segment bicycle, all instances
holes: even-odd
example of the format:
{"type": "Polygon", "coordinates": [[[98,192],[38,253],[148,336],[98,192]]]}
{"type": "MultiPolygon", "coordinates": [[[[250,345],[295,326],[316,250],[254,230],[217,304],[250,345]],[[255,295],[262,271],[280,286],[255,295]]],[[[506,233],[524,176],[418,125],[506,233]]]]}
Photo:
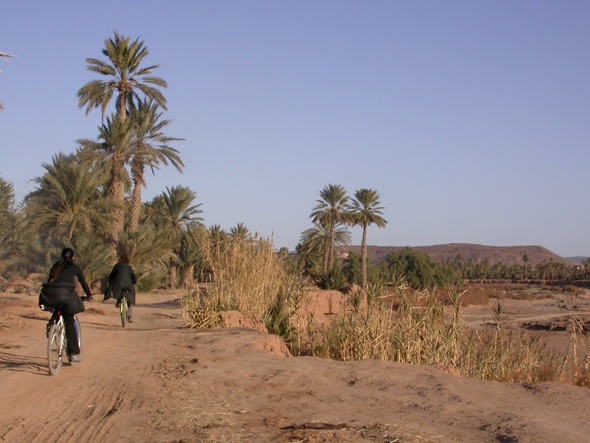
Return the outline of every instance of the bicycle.
{"type": "MultiPolygon", "coordinates": [[[[65,332],[65,325],[61,311],[62,306],[56,306],[52,312],[52,316],[48,325],[47,338],[48,336],[47,349],[48,366],[50,374],[56,376],[60,373],[64,357],[66,355],[71,364],[70,356],[67,352],[67,338],[65,332]]],[[[78,318],[74,315],[74,320],[79,348],[81,348],[81,328],[78,318]]],[[[45,307],[45,310],[52,310],[45,307]]]]}
{"type": "Polygon", "coordinates": [[[119,302],[119,306],[121,321],[123,327],[126,327],[126,325],[129,321],[129,307],[127,299],[127,294],[130,290],[127,288],[123,288],[121,292],[121,298],[119,302]]]}

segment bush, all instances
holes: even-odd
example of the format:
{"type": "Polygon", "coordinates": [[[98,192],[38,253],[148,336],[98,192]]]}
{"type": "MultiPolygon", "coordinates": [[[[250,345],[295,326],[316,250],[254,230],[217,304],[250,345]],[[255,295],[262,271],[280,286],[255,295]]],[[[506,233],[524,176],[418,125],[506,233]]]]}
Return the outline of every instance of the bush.
{"type": "Polygon", "coordinates": [[[390,281],[396,276],[402,275],[409,286],[418,290],[437,287],[447,287],[460,284],[460,278],[456,275],[454,270],[449,266],[433,262],[427,254],[417,252],[410,248],[406,247],[400,251],[389,254],[384,260],[382,267],[382,271],[390,281]]]}

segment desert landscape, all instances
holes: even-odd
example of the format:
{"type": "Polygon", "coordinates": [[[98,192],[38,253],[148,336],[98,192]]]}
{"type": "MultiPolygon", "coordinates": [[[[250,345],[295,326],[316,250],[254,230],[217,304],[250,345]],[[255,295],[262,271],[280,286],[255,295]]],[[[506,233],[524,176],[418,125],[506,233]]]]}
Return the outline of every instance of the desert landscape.
{"type": "MultiPolygon", "coordinates": [[[[179,304],[180,291],[139,295],[134,324],[124,330],[111,300],[88,302],[86,312],[79,315],[83,329],[82,362],[75,366],[65,365],[59,377],[50,376],[47,369],[45,329],[48,313],[39,310],[35,294],[0,293],[0,441],[16,442],[252,442],[590,442],[590,390],[565,383],[518,384],[465,379],[437,365],[417,366],[381,361],[338,362],[314,357],[292,357],[281,338],[244,327],[237,316],[233,327],[197,331],[185,329],[179,304]]],[[[506,323],[544,335],[552,347],[565,346],[569,336],[562,326],[568,313],[564,305],[575,298],[574,309],[587,326],[590,316],[590,296],[584,289],[573,296],[557,290],[546,290],[542,296],[508,298],[504,289],[500,289],[506,323]]],[[[491,316],[490,304],[462,307],[464,320],[474,327],[485,327],[491,316]]],[[[327,319],[334,315],[334,292],[316,291],[309,306],[327,319]]]]}

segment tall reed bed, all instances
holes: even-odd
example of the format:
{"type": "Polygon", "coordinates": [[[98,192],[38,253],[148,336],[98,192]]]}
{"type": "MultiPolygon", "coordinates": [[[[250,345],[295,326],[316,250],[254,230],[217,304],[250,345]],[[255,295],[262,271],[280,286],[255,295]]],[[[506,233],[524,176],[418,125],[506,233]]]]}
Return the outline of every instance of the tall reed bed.
{"type": "Polygon", "coordinates": [[[569,378],[574,384],[590,388],[590,339],[587,330],[573,308],[573,299],[570,299],[569,308],[571,313],[569,318],[568,329],[570,336],[569,345],[563,362],[564,370],[564,378],[569,378]]]}
{"type": "Polygon", "coordinates": [[[293,274],[287,272],[284,260],[274,250],[270,241],[259,239],[228,239],[222,242],[202,245],[207,271],[211,282],[204,285],[197,285],[182,298],[183,313],[189,328],[208,328],[221,326],[220,311],[236,310],[253,322],[261,322],[272,332],[288,336],[291,330],[289,320],[293,309],[301,295],[301,291],[293,274]]]}
{"type": "Polygon", "coordinates": [[[547,350],[544,344],[531,335],[504,329],[501,323],[499,306],[494,327],[477,330],[466,328],[460,317],[460,299],[462,294],[455,289],[449,291],[450,305],[446,306],[432,291],[415,292],[402,287],[398,292],[398,307],[392,307],[391,303],[375,302],[348,311],[333,323],[326,337],[331,357],[342,360],[358,360],[375,359],[417,364],[439,364],[457,370],[460,374],[468,377],[500,381],[535,382],[557,379],[563,371],[562,356],[547,350]]]}

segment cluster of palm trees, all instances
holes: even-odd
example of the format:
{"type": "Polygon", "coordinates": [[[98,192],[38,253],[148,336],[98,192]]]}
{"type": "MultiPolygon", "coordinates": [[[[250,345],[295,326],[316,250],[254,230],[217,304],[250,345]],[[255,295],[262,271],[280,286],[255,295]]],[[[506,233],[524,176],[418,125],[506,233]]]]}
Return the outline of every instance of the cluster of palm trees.
{"type": "Polygon", "coordinates": [[[87,114],[98,107],[102,113],[97,138],[77,140],[78,148],[74,154],[56,153],[50,163],[43,164],[44,174],[33,179],[36,185],[35,190],[28,194],[19,208],[15,209],[12,185],[0,178],[1,221],[0,226],[3,243],[0,254],[10,257],[13,265],[20,261],[13,258],[20,256],[23,269],[33,262],[42,268],[55,259],[56,252],[65,245],[76,248],[89,267],[88,274],[103,275],[112,265],[116,252],[125,252],[137,266],[153,266],[155,256],[168,266],[170,286],[175,286],[177,267],[186,264],[183,258],[202,230],[199,205],[195,203],[196,193],[188,188],[180,186],[168,188],[150,202],[142,203],[142,189],[146,184],[146,173],[171,164],[181,173],[184,166],[178,151],[171,144],[182,139],[165,134],[169,121],[162,117],[166,107],[166,100],[159,88],[167,88],[166,81],[152,74],[158,65],[145,66],[145,60],[149,52],[144,43],[138,39],[132,40],[115,32],[114,37],[107,39],[103,50],[104,59],[86,58],[87,69],[101,77],[81,87],[77,93],[79,108],[85,108],[87,114]],[[108,107],[114,100],[115,112],[108,116],[108,107]]]}
{"type": "MultiPolygon", "coordinates": [[[[166,135],[168,121],[162,117],[166,107],[166,99],[160,89],[167,88],[165,80],[153,75],[158,66],[144,64],[149,52],[143,41],[130,39],[115,32],[113,37],[105,40],[102,52],[104,59],[87,58],[87,69],[100,77],[89,82],[77,91],[78,106],[85,109],[87,116],[94,109],[100,109],[101,117],[97,137],[77,140],[78,148],[74,154],[55,154],[51,162],[43,164],[44,174],[33,179],[36,186],[16,209],[12,185],[0,177],[0,260],[8,260],[13,267],[44,272],[63,246],[73,246],[85,260],[85,270],[91,280],[104,276],[112,265],[117,252],[125,252],[145,280],[153,279],[156,286],[164,279],[172,289],[179,283],[184,285],[200,272],[207,273],[204,256],[213,253],[229,241],[251,241],[252,237],[246,227],[240,223],[228,232],[216,225],[207,230],[202,223],[200,204],[195,203],[197,194],[185,186],[171,186],[148,202],[142,202],[142,190],[146,185],[146,172],[170,165],[181,172],[184,166],[177,149],[171,145],[183,139],[166,135]],[[109,107],[114,103],[115,111],[109,114],[109,107]]],[[[303,255],[321,257],[321,272],[326,275],[334,270],[337,245],[350,244],[349,226],[362,226],[361,271],[363,288],[367,287],[367,229],[369,225],[385,226],[378,193],[371,189],[358,189],[351,200],[341,185],[328,185],[322,191],[311,216],[314,227],[304,232],[298,249],[303,255]]],[[[5,53],[0,53],[1,58],[12,57],[5,53]]]]}
{"type": "Polygon", "coordinates": [[[107,39],[102,53],[108,59],[104,61],[90,57],[86,61],[88,70],[103,76],[103,78],[91,81],[78,90],[78,107],[85,107],[87,115],[93,108],[100,108],[103,123],[99,130],[98,140],[85,139],[77,141],[89,160],[94,160],[102,164],[108,178],[108,192],[113,208],[113,220],[109,234],[112,243],[116,244],[124,227],[126,209],[125,202],[126,189],[130,178],[133,185],[128,230],[133,233],[138,231],[141,212],[141,190],[145,183],[145,168],[153,169],[169,163],[182,172],[183,164],[176,149],[169,144],[182,139],[166,136],[163,131],[170,121],[161,119],[162,113],[159,108],[166,110],[166,99],[158,87],[166,89],[167,83],[162,79],[151,74],[157,65],[146,66],[142,65],[149,52],[144,43],[138,39],[134,41],[115,32],[114,38],[107,39]],[[105,120],[107,107],[114,97],[117,112],[105,120]],[[130,168],[131,176],[129,177],[127,166],[130,168]]]}
{"type": "Polygon", "coordinates": [[[369,226],[373,224],[379,227],[386,227],[387,221],[382,217],[384,208],[381,206],[379,193],[372,189],[361,188],[356,191],[352,199],[347,195],[345,188],[340,185],[328,184],[320,192],[320,197],[310,216],[312,220],[314,227],[303,232],[297,251],[304,257],[311,259],[315,256],[322,255],[322,275],[328,275],[334,271],[337,246],[350,244],[351,237],[348,227],[353,226],[362,226],[361,257],[361,286],[364,291],[368,288],[367,265],[367,231],[369,226]]]}

